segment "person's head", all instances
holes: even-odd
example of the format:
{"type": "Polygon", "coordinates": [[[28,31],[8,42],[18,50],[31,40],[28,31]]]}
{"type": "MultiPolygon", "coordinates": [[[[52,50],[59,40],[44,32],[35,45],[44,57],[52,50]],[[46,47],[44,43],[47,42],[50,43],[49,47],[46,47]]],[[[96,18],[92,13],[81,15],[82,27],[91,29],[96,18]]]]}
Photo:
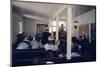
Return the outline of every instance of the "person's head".
{"type": "Polygon", "coordinates": [[[63,24],[60,25],[63,27],[63,24]]]}
{"type": "Polygon", "coordinates": [[[45,27],[44,32],[49,32],[49,28],[47,27],[45,27]]]}
{"type": "Polygon", "coordinates": [[[21,34],[17,34],[17,39],[20,39],[21,38],[21,34]]]}
{"type": "Polygon", "coordinates": [[[48,36],[49,44],[55,44],[54,39],[54,37],[50,34],[49,38],[48,36]]]}
{"type": "Polygon", "coordinates": [[[30,41],[34,40],[33,39],[33,37],[29,35],[30,36],[28,36],[30,41]]]}
{"type": "Polygon", "coordinates": [[[61,28],[60,31],[64,31],[64,26],[65,25],[61,24],[61,28]]]}
{"type": "Polygon", "coordinates": [[[32,39],[30,36],[26,36],[25,41],[29,41],[27,42],[31,43],[32,39]]]}
{"type": "Polygon", "coordinates": [[[28,33],[23,32],[21,33],[23,38],[26,38],[27,34],[28,33]]]}
{"type": "Polygon", "coordinates": [[[24,40],[26,36],[25,37],[24,33],[20,33],[18,34],[17,35],[17,41],[21,42],[22,41],[24,40]]]}
{"type": "Polygon", "coordinates": [[[83,38],[86,38],[86,34],[85,35],[84,33],[83,38]]]}
{"type": "Polygon", "coordinates": [[[35,36],[35,40],[38,41],[39,41],[39,35],[37,33],[35,36]]]}
{"type": "Polygon", "coordinates": [[[79,36],[79,40],[82,40],[82,36],[79,36]]]}
{"type": "Polygon", "coordinates": [[[72,41],[74,44],[77,43],[78,40],[77,37],[72,37],[72,41]]]}
{"type": "Polygon", "coordinates": [[[49,32],[49,29],[46,29],[46,32],[49,32]]]}
{"type": "Polygon", "coordinates": [[[45,27],[44,31],[46,32],[47,31],[48,33],[49,30],[48,25],[45,25],[45,27]]]}

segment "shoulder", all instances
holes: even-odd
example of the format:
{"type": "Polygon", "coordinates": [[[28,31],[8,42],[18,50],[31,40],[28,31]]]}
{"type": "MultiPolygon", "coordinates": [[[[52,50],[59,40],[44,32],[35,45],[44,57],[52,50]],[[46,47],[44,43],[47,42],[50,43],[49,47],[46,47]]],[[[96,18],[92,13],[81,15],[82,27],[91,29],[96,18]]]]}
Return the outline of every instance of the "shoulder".
{"type": "Polygon", "coordinates": [[[24,42],[20,42],[22,43],[19,43],[17,49],[27,49],[28,48],[28,44],[24,42]]]}

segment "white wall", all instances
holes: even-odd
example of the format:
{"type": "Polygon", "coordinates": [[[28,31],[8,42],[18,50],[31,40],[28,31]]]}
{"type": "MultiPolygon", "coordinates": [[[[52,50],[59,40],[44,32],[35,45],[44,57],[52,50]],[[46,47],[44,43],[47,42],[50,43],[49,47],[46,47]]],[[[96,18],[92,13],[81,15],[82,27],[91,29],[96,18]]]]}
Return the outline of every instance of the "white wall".
{"type": "MultiPolygon", "coordinates": [[[[72,32],[73,36],[78,36],[78,32],[74,29],[75,22],[74,24],[74,21],[78,21],[79,23],[75,25],[84,25],[87,24],[96,23],[96,10],[94,9],[92,10],[78,16],[74,18],[73,19],[73,34],[72,32]]],[[[89,33],[89,27],[87,27],[86,31],[87,29],[87,36],[89,33]]]]}
{"type": "Polygon", "coordinates": [[[34,36],[36,33],[36,27],[37,29],[36,25],[39,24],[49,24],[47,22],[36,20],[28,18],[24,18],[24,32],[25,32],[30,35],[34,36]]]}
{"type": "Polygon", "coordinates": [[[25,32],[30,35],[34,35],[35,33],[35,24],[34,20],[28,18],[24,18],[24,32],[25,32]]]}
{"type": "Polygon", "coordinates": [[[81,15],[74,18],[74,20],[78,21],[80,26],[82,24],[83,25],[84,24],[95,23],[96,13],[95,15],[96,10],[94,10],[96,9],[92,10],[81,15]]]}

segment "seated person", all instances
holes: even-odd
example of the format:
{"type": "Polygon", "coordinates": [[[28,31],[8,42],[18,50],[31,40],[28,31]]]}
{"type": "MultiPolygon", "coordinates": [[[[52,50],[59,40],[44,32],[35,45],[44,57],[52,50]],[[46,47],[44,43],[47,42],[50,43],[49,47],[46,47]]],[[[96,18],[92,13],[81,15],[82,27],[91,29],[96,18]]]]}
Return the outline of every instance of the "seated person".
{"type": "Polygon", "coordinates": [[[58,45],[55,44],[54,37],[50,36],[49,39],[49,43],[48,43],[43,47],[47,50],[55,51],[58,50],[58,45]]]}
{"type": "Polygon", "coordinates": [[[54,41],[52,37],[50,37],[49,40],[49,44],[47,44],[46,43],[45,48],[47,52],[47,58],[51,59],[52,60],[56,58],[56,59],[59,58],[63,58],[64,56],[63,51],[62,53],[58,46],[60,45],[60,41],[58,39],[56,43],[54,41]]]}
{"type": "Polygon", "coordinates": [[[32,49],[36,49],[41,47],[41,44],[39,39],[37,35],[35,35],[35,37],[33,39],[31,43],[32,49]]]}
{"type": "Polygon", "coordinates": [[[80,53],[80,44],[79,46],[77,37],[72,37],[72,56],[81,56],[79,55],[80,53]]]}
{"type": "Polygon", "coordinates": [[[30,49],[31,47],[31,45],[30,44],[31,40],[28,35],[27,37],[26,35],[26,37],[23,41],[19,43],[16,49],[30,49]]]}
{"type": "Polygon", "coordinates": [[[18,44],[22,42],[25,38],[26,36],[24,32],[17,34],[17,38],[15,43],[13,43],[12,48],[13,50],[17,48],[18,44]]]}
{"type": "Polygon", "coordinates": [[[59,45],[55,44],[54,38],[55,37],[51,36],[49,38],[49,43],[47,43],[44,47],[47,52],[47,58],[50,58],[48,59],[52,58],[51,59],[55,57],[54,56],[55,52],[58,50],[58,46],[59,45]]]}

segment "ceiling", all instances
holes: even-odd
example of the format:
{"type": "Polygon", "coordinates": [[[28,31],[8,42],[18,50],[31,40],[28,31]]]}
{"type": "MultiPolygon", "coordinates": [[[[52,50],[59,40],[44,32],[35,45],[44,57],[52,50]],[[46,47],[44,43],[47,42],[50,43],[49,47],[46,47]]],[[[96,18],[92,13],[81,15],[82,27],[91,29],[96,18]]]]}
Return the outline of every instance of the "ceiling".
{"type": "MultiPolygon", "coordinates": [[[[59,15],[64,18],[64,17],[68,16],[65,14],[67,14],[66,9],[68,5],[63,4],[59,4],[47,3],[31,2],[19,1],[12,1],[12,12],[15,12],[20,14],[26,17],[33,18],[39,20],[48,20],[54,17],[62,11],[64,11],[59,15]]],[[[93,9],[94,9],[96,8],[92,6],[88,6],[76,5],[72,5],[73,9],[72,8],[72,13],[73,17],[79,16],[81,14],[93,9]]]]}

